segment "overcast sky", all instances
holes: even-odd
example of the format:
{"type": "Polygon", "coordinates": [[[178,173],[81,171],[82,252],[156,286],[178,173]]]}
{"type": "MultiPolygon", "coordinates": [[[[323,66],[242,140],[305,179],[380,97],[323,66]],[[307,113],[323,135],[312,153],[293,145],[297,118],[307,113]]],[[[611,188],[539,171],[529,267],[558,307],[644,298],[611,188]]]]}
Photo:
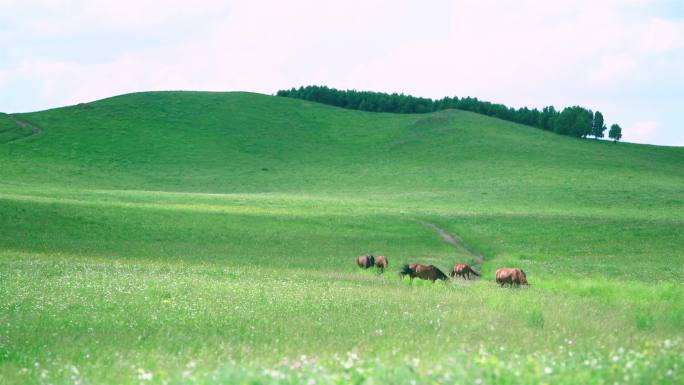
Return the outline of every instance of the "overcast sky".
{"type": "Polygon", "coordinates": [[[621,124],[625,141],[684,146],[684,0],[562,1],[510,0],[400,1],[208,1],[166,0],[58,1],[0,0],[0,112],[24,112],[78,103],[134,91],[182,89],[186,90],[251,91],[271,94],[282,88],[311,84],[409,94],[428,97],[470,96],[518,107],[531,107],[580,105],[603,112],[607,122],[621,124]]]}

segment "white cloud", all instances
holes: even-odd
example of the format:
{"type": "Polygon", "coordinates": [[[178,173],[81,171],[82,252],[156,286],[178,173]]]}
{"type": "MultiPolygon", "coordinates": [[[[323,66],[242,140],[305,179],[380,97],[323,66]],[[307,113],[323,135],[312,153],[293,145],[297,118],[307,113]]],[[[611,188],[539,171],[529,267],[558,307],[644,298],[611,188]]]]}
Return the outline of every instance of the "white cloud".
{"type": "Polygon", "coordinates": [[[635,56],[628,53],[622,53],[620,54],[611,54],[601,57],[599,66],[595,68],[592,74],[592,78],[597,82],[603,84],[619,83],[632,77],[639,72],[639,64],[635,56]]]}
{"type": "Polygon", "coordinates": [[[626,127],[623,127],[623,139],[626,141],[638,143],[648,143],[652,141],[654,135],[657,131],[659,124],[655,121],[639,121],[633,123],[626,127]]]}
{"type": "Polygon", "coordinates": [[[636,45],[639,50],[645,53],[654,54],[668,52],[684,48],[684,22],[680,21],[678,22],[657,18],[653,18],[643,25],[641,32],[636,45]]]}

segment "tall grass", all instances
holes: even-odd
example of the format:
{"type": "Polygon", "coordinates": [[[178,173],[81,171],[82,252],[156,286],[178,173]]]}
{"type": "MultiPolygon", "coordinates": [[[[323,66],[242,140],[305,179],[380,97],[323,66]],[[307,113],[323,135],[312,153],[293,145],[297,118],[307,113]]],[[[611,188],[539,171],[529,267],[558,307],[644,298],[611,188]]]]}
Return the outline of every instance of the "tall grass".
{"type": "Polygon", "coordinates": [[[684,360],[684,291],[682,276],[684,153],[681,149],[579,141],[465,112],[448,111],[422,116],[361,113],[293,100],[250,94],[180,93],[143,93],[112,98],[82,106],[21,115],[45,129],[40,136],[0,146],[0,383],[4,384],[381,383],[412,384],[454,383],[491,384],[681,383],[684,360]],[[403,262],[433,263],[446,272],[458,261],[473,263],[471,254],[449,246],[425,221],[459,236],[484,258],[481,280],[436,282],[401,280],[396,272],[403,262]],[[522,267],[532,286],[519,289],[500,288],[492,281],[495,269],[504,266],[522,267]],[[355,256],[366,253],[387,255],[391,264],[385,274],[357,269],[355,256]]]}

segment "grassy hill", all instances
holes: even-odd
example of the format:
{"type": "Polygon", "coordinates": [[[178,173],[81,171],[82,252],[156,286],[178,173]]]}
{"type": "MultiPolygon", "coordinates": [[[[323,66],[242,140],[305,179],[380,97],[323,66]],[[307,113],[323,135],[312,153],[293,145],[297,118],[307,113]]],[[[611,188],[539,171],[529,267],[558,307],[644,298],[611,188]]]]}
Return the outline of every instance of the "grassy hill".
{"type": "Polygon", "coordinates": [[[5,144],[13,142],[29,136],[32,132],[31,128],[19,126],[10,116],[6,114],[0,113],[0,144],[5,144]]]}
{"type": "Polygon", "coordinates": [[[123,95],[87,104],[13,116],[43,130],[34,136],[6,115],[0,115],[0,284],[0,383],[134,382],[210,383],[254,381],[347,382],[352,380],[444,382],[447,377],[487,383],[582,383],[602,381],[675,383],[682,380],[684,305],[681,277],[684,272],[684,149],[575,139],[468,112],[451,110],[428,114],[404,115],[352,111],[299,100],[246,93],[155,92],[123,95]],[[459,236],[469,248],[485,256],[482,281],[429,284],[401,282],[395,274],[402,262],[431,262],[446,271],[458,260],[474,262],[473,253],[447,245],[426,222],[459,236]],[[492,283],[494,269],[514,265],[526,270],[533,286],[525,290],[501,290],[492,283]],[[356,270],[354,256],[371,252],[390,256],[390,273],[381,276],[356,270]],[[628,370],[616,365],[614,359],[634,361],[628,370]]]}

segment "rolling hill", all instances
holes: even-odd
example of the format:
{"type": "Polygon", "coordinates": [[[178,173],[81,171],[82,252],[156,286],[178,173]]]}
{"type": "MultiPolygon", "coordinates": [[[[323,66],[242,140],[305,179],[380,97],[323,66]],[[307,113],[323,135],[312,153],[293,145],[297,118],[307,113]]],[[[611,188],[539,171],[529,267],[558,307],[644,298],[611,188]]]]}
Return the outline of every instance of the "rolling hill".
{"type": "Polygon", "coordinates": [[[684,272],[684,148],[575,139],[465,111],[448,110],[427,114],[396,114],[353,111],[300,100],[249,93],[145,92],[44,111],[0,117],[0,309],[0,383],[69,383],[76,377],[87,382],[130,382],[154,372],[150,382],[190,383],[186,371],[205,383],[263,381],[285,380],[330,382],[351,380],[444,382],[444,376],[488,383],[530,383],[645,382],[675,383],[684,377],[672,367],[683,367],[684,293],[680,278],[684,272]],[[399,280],[395,273],[403,262],[425,261],[448,271],[455,261],[479,262],[472,255],[484,255],[483,280],[430,285],[399,280]],[[491,283],[495,268],[516,265],[526,270],[532,285],[529,290],[502,290],[491,283]],[[386,254],[390,259],[390,272],[382,276],[357,270],[353,258],[362,253],[386,254]],[[617,354],[626,361],[645,356],[629,373],[610,366],[617,354]],[[435,227],[459,237],[468,247],[455,249],[441,239],[435,227]]]}

